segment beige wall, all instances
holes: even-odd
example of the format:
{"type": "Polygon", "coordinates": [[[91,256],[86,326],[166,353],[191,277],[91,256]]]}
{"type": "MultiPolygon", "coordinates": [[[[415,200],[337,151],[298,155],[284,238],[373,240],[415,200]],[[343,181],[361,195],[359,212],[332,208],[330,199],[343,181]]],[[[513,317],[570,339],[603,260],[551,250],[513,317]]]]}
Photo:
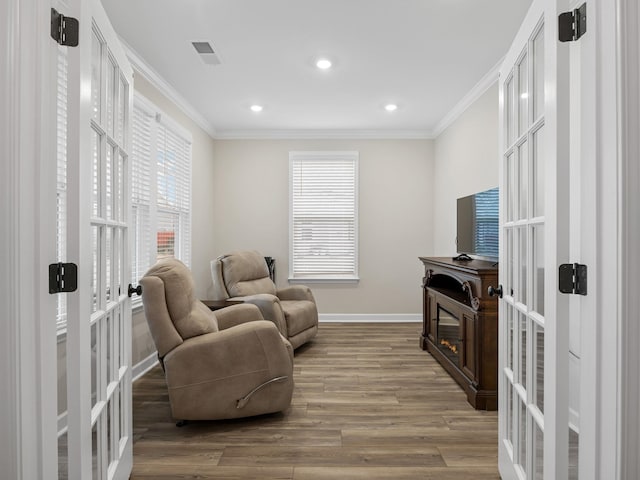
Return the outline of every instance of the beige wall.
{"type": "Polygon", "coordinates": [[[456,202],[457,198],[498,186],[499,168],[498,139],[498,87],[496,82],[435,140],[434,199],[434,256],[450,256],[456,254],[456,202]]]}
{"type": "Polygon", "coordinates": [[[289,151],[354,150],[359,152],[359,264],[360,282],[356,285],[311,285],[322,313],[416,314],[421,312],[420,284],[423,273],[417,256],[433,254],[432,236],[433,140],[216,140],[215,148],[213,223],[215,223],[214,242],[216,255],[239,249],[256,249],[276,259],[276,275],[279,288],[288,285],[288,217],[289,213],[288,182],[289,151]]]}

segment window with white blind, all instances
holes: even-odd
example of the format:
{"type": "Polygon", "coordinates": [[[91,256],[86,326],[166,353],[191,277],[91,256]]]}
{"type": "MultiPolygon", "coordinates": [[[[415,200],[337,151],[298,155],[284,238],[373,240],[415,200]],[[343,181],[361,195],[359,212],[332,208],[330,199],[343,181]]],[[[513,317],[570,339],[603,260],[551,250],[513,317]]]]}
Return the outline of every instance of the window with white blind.
{"type": "MultiPolygon", "coordinates": [[[[132,151],[132,284],[137,284],[148,268],[158,260],[169,257],[177,258],[190,266],[191,248],[191,139],[190,134],[157,109],[153,104],[139,95],[135,96],[133,114],[132,151]]],[[[136,303],[140,302],[139,297],[135,297],[136,303]]]]}
{"type": "Polygon", "coordinates": [[[358,280],[358,153],[354,151],[341,152],[290,152],[290,271],[289,282],[302,281],[352,282],[358,280]]]}

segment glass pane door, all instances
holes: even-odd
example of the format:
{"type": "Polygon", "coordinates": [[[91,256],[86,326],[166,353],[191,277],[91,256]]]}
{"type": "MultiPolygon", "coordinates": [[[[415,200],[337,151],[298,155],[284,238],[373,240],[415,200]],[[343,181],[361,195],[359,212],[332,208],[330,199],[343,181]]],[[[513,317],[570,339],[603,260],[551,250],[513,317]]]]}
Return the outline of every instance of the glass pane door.
{"type": "Polygon", "coordinates": [[[69,0],[70,6],[84,13],[80,20],[80,47],[68,51],[68,84],[67,153],[66,204],[68,208],[67,257],[79,259],[78,291],[68,299],[67,311],[66,365],[68,401],[66,436],[59,442],[62,452],[58,478],[128,479],[132,464],[131,384],[131,302],[128,296],[128,281],[130,277],[129,227],[130,219],[130,111],[132,103],[133,72],[99,0],[69,0]]]}
{"type": "Polygon", "coordinates": [[[545,347],[548,343],[548,312],[545,306],[545,271],[549,260],[546,254],[547,217],[545,167],[549,161],[545,143],[546,113],[545,92],[545,28],[543,3],[535,0],[506,58],[500,77],[501,121],[501,255],[500,278],[504,294],[500,304],[499,433],[500,437],[499,452],[500,471],[503,478],[532,479],[543,479],[545,468],[545,435],[548,431],[546,412],[545,374],[550,365],[545,362],[545,347]]]}
{"type": "Polygon", "coordinates": [[[95,10],[92,27],[91,68],[92,75],[91,102],[91,171],[92,185],[90,226],[92,234],[93,259],[91,277],[93,282],[90,320],[91,328],[90,345],[93,364],[91,369],[92,401],[91,420],[93,432],[93,478],[100,479],[112,478],[112,473],[118,470],[120,461],[131,455],[131,414],[129,408],[131,391],[130,352],[130,301],[128,297],[129,259],[129,182],[130,114],[132,79],[127,59],[122,54],[106,18],[100,8],[95,10]]]}

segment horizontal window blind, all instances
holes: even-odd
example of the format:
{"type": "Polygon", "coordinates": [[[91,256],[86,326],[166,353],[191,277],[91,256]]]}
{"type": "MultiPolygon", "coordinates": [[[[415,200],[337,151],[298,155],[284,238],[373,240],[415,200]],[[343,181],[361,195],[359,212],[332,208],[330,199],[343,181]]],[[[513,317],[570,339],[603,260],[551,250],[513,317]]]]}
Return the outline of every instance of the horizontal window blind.
{"type": "MultiPolygon", "coordinates": [[[[132,151],[132,209],[133,247],[132,283],[137,284],[146,271],[158,260],[174,256],[190,266],[191,250],[191,140],[189,135],[181,130],[171,119],[162,114],[149,102],[140,96],[136,96],[133,112],[132,151]]],[[[140,303],[139,297],[134,297],[134,304],[140,303]]]]}
{"type": "Polygon", "coordinates": [[[158,240],[158,248],[157,255],[159,259],[168,255],[168,250],[160,250],[160,234],[166,237],[172,235],[174,244],[171,255],[189,265],[191,253],[190,248],[191,243],[190,232],[191,192],[191,143],[174,131],[167,124],[162,123],[158,124],[157,146],[157,188],[158,222],[157,234],[158,240]]]}
{"type": "Polygon", "coordinates": [[[157,233],[156,237],[157,241],[157,259],[159,260],[163,258],[176,258],[176,246],[179,245],[180,225],[179,215],[173,211],[169,210],[159,210],[157,217],[157,233]]]}
{"type": "Polygon", "coordinates": [[[499,250],[499,214],[498,189],[496,188],[479,193],[475,195],[475,216],[476,222],[474,228],[474,232],[475,252],[479,255],[495,255],[499,250]]]}
{"type": "Polygon", "coordinates": [[[311,279],[348,279],[357,277],[357,152],[290,152],[291,200],[291,218],[290,222],[291,250],[290,268],[292,278],[311,279]]]}
{"type": "MultiPolygon", "coordinates": [[[[153,261],[151,253],[155,247],[151,239],[151,162],[153,146],[152,141],[152,125],[155,120],[151,114],[136,104],[133,109],[132,120],[132,177],[131,181],[132,197],[132,226],[131,224],[133,242],[132,249],[132,284],[136,285],[140,279],[151,265],[153,261]]],[[[133,299],[134,303],[137,297],[133,299]]]]}

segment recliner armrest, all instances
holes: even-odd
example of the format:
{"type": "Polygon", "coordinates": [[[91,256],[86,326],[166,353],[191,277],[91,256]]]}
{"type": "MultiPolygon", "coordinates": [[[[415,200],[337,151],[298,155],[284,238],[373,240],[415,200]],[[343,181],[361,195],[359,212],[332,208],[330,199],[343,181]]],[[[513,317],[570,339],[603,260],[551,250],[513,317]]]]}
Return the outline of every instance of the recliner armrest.
{"type": "Polygon", "coordinates": [[[310,288],[304,285],[295,285],[283,288],[278,290],[277,295],[280,300],[306,300],[311,301],[315,303],[315,299],[312,292],[310,288]]]}
{"type": "Polygon", "coordinates": [[[274,323],[282,335],[288,339],[286,322],[279,298],[277,296],[269,294],[256,294],[243,297],[236,297],[235,299],[243,300],[245,303],[249,303],[257,306],[260,310],[265,320],[268,320],[274,323]]]}

